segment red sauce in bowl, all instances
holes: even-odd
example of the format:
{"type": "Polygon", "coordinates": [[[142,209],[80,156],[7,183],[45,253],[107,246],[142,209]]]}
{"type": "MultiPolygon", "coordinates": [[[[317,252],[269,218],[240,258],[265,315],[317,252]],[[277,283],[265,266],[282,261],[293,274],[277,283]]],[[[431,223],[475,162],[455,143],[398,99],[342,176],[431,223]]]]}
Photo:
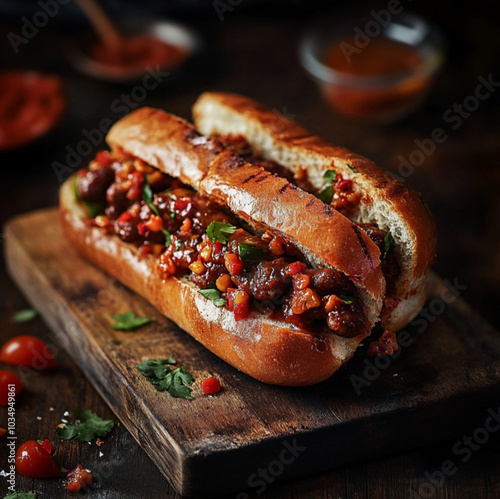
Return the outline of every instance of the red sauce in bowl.
{"type": "Polygon", "coordinates": [[[62,82],[58,77],[43,75],[35,72],[17,71],[0,72],[0,150],[12,149],[30,142],[50,131],[59,121],[62,116],[65,105],[62,82]]]}
{"type": "Polygon", "coordinates": [[[116,48],[112,48],[99,44],[92,45],[88,50],[89,57],[95,61],[112,69],[124,71],[144,70],[148,66],[154,67],[158,65],[162,67],[171,67],[175,66],[187,58],[188,52],[186,48],[167,43],[159,39],[149,35],[140,35],[124,39],[122,44],[116,48]]]}
{"type": "Polygon", "coordinates": [[[430,86],[431,77],[423,72],[425,65],[425,59],[418,49],[410,45],[385,38],[373,38],[365,48],[356,48],[349,39],[334,44],[325,51],[323,63],[338,73],[344,81],[337,83],[323,83],[323,92],[328,101],[337,109],[347,115],[365,119],[374,119],[386,114],[394,113],[416,101],[430,86]],[[373,78],[380,78],[379,82],[373,82],[373,78]],[[348,47],[355,48],[354,52],[348,47]]]}

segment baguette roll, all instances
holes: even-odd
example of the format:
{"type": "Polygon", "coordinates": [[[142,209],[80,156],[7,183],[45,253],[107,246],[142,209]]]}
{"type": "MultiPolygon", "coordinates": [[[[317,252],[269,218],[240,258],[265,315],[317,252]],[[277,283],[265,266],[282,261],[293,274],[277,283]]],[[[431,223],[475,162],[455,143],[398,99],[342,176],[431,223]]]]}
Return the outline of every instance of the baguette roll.
{"type": "Polygon", "coordinates": [[[353,222],[370,224],[375,222],[379,228],[390,231],[395,243],[394,254],[400,269],[399,276],[389,285],[382,317],[382,327],[394,330],[401,329],[418,313],[427,296],[427,271],[435,259],[436,234],[434,221],[420,195],[397,180],[371,161],[342,147],[335,146],[310,133],[292,121],[248,98],[233,94],[208,92],[201,95],[193,107],[194,122],[199,132],[207,136],[243,137],[257,156],[276,163],[298,177],[307,172],[307,180],[316,193],[326,185],[323,176],[325,172],[332,169],[344,179],[352,181],[353,190],[360,200],[346,213],[353,222]]]}

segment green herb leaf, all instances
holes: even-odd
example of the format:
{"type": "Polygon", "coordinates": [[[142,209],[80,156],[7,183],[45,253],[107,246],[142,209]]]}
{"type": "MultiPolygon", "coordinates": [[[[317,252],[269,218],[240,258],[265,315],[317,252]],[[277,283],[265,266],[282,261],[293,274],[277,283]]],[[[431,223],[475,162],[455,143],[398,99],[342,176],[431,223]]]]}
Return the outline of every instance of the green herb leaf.
{"type": "Polygon", "coordinates": [[[116,330],[129,331],[136,329],[147,324],[151,322],[151,319],[145,316],[141,317],[136,316],[134,312],[127,312],[125,313],[112,315],[113,320],[115,320],[117,324],[110,324],[110,327],[116,330]]]}
{"type": "Polygon", "coordinates": [[[190,387],[194,381],[192,375],[185,370],[182,366],[172,370],[171,365],[175,363],[175,359],[171,356],[167,359],[147,360],[136,366],[139,371],[153,384],[158,391],[168,391],[172,396],[192,400],[193,398],[191,394],[192,389],[190,387]]]}
{"type": "Polygon", "coordinates": [[[344,302],[344,303],[349,304],[353,304],[354,302],[354,298],[350,296],[346,295],[338,295],[338,298],[344,302]]]}
{"type": "Polygon", "coordinates": [[[171,237],[171,233],[167,230],[166,229],[162,229],[162,231],[165,237],[165,246],[169,247],[170,246],[172,241],[171,237]]]}
{"type": "Polygon", "coordinates": [[[14,491],[16,492],[11,492],[4,497],[4,499],[37,499],[36,493],[30,492],[14,491]]]}
{"type": "Polygon", "coordinates": [[[11,318],[12,322],[17,323],[28,322],[35,318],[37,316],[37,312],[35,310],[31,309],[24,309],[16,312],[11,318]]]}
{"type": "Polygon", "coordinates": [[[349,169],[355,173],[359,173],[359,171],[354,167],[350,164],[347,163],[346,165],[349,169]]]}
{"type": "Polygon", "coordinates": [[[326,204],[331,204],[333,197],[334,193],[333,189],[333,185],[328,185],[320,191],[316,196],[326,204]]]}
{"type": "MultiPolygon", "coordinates": [[[[148,182],[147,175],[144,176],[143,191],[142,196],[143,200],[148,206],[155,215],[160,216],[160,214],[157,208],[153,203],[154,195],[150,186],[148,182]]],[[[172,242],[171,233],[166,229],[161,229],[165,237],[165,244],[168,248],[172,242]]]]}
{"type": "Polygon", "coordinates": [[[244,262],[249,263],[258,262],[262,260],[266,251],[261,247],[256,246],[252,244],[240,243],[238,246],[238,250],[239,256],[244,262]]]}
{"type": "Polygon", "coordinates": [[[66,425],[56,430],[57,434],[61,439],[68,440],[75,438],[80,442],[89,442],[98,437],[104,437],[110,433],[114,426],[114,420],[105,420],[89,410],[84,411],[77,407],[74,411],[74,417],[80,420],[80,424],[66,425]]]}
{"type": "Polygon", "coordinates": [[[209,238],[212,242],[218,241],[224,244],[228,243],[229,236],[233,234],[237,229],[233,224],[216,221],[212,221],[209,225],[206,232],[209,238]]]}
{"type": "Polygon", "coordinates": [[[381,258],[383,260],[385,260],[388,255],[393,251],[395,243],[391,233],[389,230],[384,238],[384,249],[382,253],[381,258]]]}
{"type": "Polygon", "coordinates": [[[214,303],[215,306],[220,307],[225,305],[226,304],[226,300],[222,298],[221,298],[219,290],[211,288],[207,288],[209,289],[202,289],[198,291],[198,292],[206,298],[210,300],[214,303]]]}
{"type": "Polygon", "coordinates": [[[323,180],[324,178],[325,182],[332,183],[335,181],[337,175],[335,170],[327,170],[323,175],[323,180]]]}
{"type": "Polygon", "coordinates": [[[77,188],[78,182],[78,178],[76,174],[73,178],[72,187],[73,185],[73,192],[76,203],[81,201],[78,194],[77,188]]]}

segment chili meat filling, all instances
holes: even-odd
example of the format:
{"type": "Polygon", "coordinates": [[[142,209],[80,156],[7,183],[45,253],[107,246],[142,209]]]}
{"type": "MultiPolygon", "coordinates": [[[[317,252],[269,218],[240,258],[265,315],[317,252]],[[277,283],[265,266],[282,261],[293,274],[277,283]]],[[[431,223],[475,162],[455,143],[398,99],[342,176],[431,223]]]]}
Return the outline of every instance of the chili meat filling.
{"type": "MultiPolygon", "coordinates": [[[[215,135],[216,139],[220,141],[225,147],[230,147],[252,164],[263,168],[293,183],[302,189],[315,195],[341,213],[349,217],[359,204],[362,195],[354,191],[352,179],[344,179],[342,175],[330,169],[324,174],[325,184],[321,190],[315,189],[309,180],[306,169],[299,169],[294,173],[272,160],[266,160],[258,156],[242,135],[215,135]]],[[[393,250],[394,243],[389,232],[378,227],[376,223],[357,223],[380,249],[382,260],[382,269],[387,285],[386,294],[391,297],[396,294],[395,284],[400,274],[401,270],[393,250]]]]}
{"type": "Polygon", "coordinates": [[[142,161],[118,149],[110,153],[101,150],[88,167],[79,171],[75,180],[75,198],[86,205],[92,217],[91,223],[129,243],[135,244],[143,255],[152,254],[158,258],[158,270],[164,279],[171,276],[188,278],[201,289],[201,293],[216,304],[234,312],[236,320],[246,319],[252,309],[259,311],[311,331],[324,331],[326,326],[332,333],[345,337],[352,337],[361,333],[368,334],[370,329],[354,285],[346,276],[331,268],[313,269],[294,245],[282,236],[268,232],[257,235],[250,233],[230,214],[219,205],[202,196],[184,184],[154,169],[142,161]]]}

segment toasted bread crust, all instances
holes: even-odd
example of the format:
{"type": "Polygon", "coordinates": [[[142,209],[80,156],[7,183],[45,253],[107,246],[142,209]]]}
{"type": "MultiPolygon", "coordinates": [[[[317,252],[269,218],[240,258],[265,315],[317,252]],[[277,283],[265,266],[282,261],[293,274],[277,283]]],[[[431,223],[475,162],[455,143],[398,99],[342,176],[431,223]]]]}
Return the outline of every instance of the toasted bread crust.
{"type": "Polygon", "coordinates": [[[298,189],[286,180],[270,174],[247,163],[241,158],[224,149],[215,141],[199,135],[189,123],[162,111],[149,108],[142,108],[133,112],[115,124],[108,133],[107,142],[112,147],[120,147],[162,171],[179,179],[195,188],[201,193],[226,206],[254,227],[283,233],[301,248],[312,263],[335,267],[353,280],[363,294],[369,294],[364,301],[369,310],[368,317],[371,322],[375,321],[381,309],[385,285],[382,275],[379,250],[370,238],[348,219],[331,208],[327,207],[314,196],[298,189]]]}
{"type": "Polygon", "coordinates": [[[75,202],[71,178],[62,187],[60,193],[60,206],[61,222],[66,236],[80,254],[150,302],[160,311],[214,353],[237,369],[265,383],[289,386],[302,386],[314,384],[328,378],[352,356],[362,337],[348,339],[329,334],[312,334],[287,323],[278,323],[253,314],[245,321],[235,321],[233,314],[223,308],[218,308],[197,292],[197,288],[188,281],[172,277],[162,281],[156,267],[156,260],[151,256],[143,257],[135,246],[122,242],[118,237],[105,234],[102,230],[90,226],[88,217],[82,207],[75,202]]]}
{"type": "Polygon", "coordinates": [[[408,303],[419,304],[422,300],[411,299],[415,295],[425,293],[425,287],[420,284],[435,259],[436,233],[434,221],[420,195],[397,180],[367,158],[340,147],[331,144],[319,137],[313,135],[292,121],[248,98],[239,95],[223,93],[203,93],[193,107],[194,121],[199,131],[207,135],[214,133],[242,135],[256,151],[267,159],[273,160],[292,170],[298,167],[307,169],[316,188],[321,187],[321,172],[333,168],[347,178],[352,178],[362,194],[361,210],[356,221],[367,221],[363,217],[372,216],[374,211],[379,213],[382,220],[388,212],[403,235],[402,240],[406,243],[401,277],[397,285],[397,291],[404,314],[399,309],[386,316],[385,325],[392,328],[410,320],[418,311],[417,307],[411,308],[408,303]]]}

